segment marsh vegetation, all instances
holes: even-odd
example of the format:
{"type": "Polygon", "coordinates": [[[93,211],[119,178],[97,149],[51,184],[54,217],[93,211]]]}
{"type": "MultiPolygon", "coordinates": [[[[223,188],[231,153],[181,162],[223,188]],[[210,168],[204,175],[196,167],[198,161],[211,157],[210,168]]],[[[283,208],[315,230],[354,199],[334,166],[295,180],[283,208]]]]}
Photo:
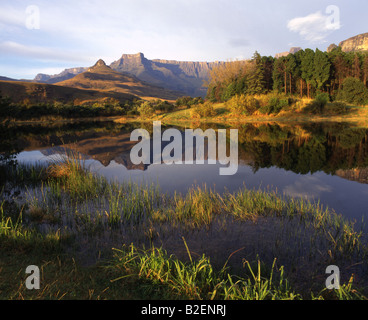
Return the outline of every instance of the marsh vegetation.
{"type": "Polygon", "coordinates": [[[316,203],[301,199],[295,199],[273,192],[243,189],[233,193],[219,193],[207,188],[193,188],[185,194],[164,194],[158,185],[140,185],[131,182],[117,183],[92,173],[77,153],[67,151],[46,165],[6,164],[1,167],[3,177],[0,209],[1,277],[0,296],[9,299],[125,298],[190,299],[366,299],[367,250],[365,233],[348,220],[316,203]],[[44,290],[33,294],[25,289],[20,274],[24,265],[30,261],[42,264],[44,290]],[[342,277],[340,290],[331,291],[324,288],[326,266],[333,264],[340,265],[342,277]]]}

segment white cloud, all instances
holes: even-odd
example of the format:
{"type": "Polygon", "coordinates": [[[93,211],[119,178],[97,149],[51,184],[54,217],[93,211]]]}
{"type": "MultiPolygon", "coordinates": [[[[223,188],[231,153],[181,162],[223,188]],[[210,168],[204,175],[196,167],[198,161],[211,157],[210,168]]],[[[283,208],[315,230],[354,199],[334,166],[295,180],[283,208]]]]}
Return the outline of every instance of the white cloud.
{"type": "Polygon", "coordinates": [[[11,65],[11,66],[4,64],[0,64],[0,76],[4,76],[5,75],[9,77],[9,78],[18,79],[33,79],[38,73],[54,75],[52,74],[58,74],[64,70],[66,68],[62,67],[45,67],[29,68],[25,68],[22,66],[17,66],[11,65]]]}
{"type": "Polygon", "coordinates": [[[21,11],[11,7],[7,6],[5,7],[1,6],[0,15],[0,23],[2,26],[6,26],[10,27],[11,26],[24,27],[25,25],[25,21],[26,17],[25,12],[21,12],[21,11]]]}
{"type": "MultiPolygon", "coordinates": [[[[76,52],[66,52],[63,50],[59,50],[56,48],[51,48],[36,46],[28,46],[12,41],[5,41],[0,44],[0,51],[2,55],[6,54],[18,56],[22,56],[34,58],[39,60],[64,61],[74,61],[78,60],[80,61],[85,59],[76,58],[76,52]]],[[[86,60],[90,62],[90,59],[86,60]]]]}
{"type": "Polygon", "coordinates": [[[128,0],[91,0],[64,0],[57,4],[42,0],[35,1],[40,11],[40,30],[32,32],[25,27],[25,4],[8,5],[0,4],[0,23],[8,28],[15,27],[19,29],[17,33],[0,31],[3,35],[2,39],[22,43],[41,46],[45,45],[50,47],[51,43],[64,47],[78,47],[83,55],[87,55],[93,52],[101,57],[114,55],[116,60],[124,53],[144,52],[148,57],[157,58],[189,60],[219,60],[221,55],[231,58],[240,53],[243,54],[247,44],[243,39],[246,28],[249,23],[246,18],[249,14],[248,9],[241,2],[235,1],[230,4],[224,0],[180,0],[176,1],[160,0],[155,1],[145,0],[132,1],[128,0]],[[236,41],[230,41],[232,45],[228,45],[229,38],[236,41]]]}
{"type": "Polygon", "coordinates": [[[293,197],[298,197],[310,199],[319,199],[322,193],[327,193],[332,192],[331,186],[322,181],[318,176],[309,176],[303,176],[292,184],[285,187],[283,190],[286,195],[293,197]]]}
{"type": "Polygon", "coordinates": [[[309,42],[314,43],[321,43],[326,42],[326,38],[334,31],[340,29],[339,10],[337,7],[328,7],[329,11],[326,11],[331,14],[324,14],[320,11],[308,15],[304,17],[298,17],[293,19],[288,22],[287,26],[290,31],[299,33],[299,35],[309,42]]]}

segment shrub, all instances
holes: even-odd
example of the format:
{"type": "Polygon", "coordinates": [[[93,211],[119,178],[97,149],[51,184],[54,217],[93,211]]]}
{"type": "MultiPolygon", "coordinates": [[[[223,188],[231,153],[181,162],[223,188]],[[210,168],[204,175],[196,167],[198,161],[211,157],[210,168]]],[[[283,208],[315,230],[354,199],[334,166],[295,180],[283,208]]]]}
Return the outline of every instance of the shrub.
{"type": "Polygon", "coordinates": [[[14,110],[10,110],[12,109],[10,106],[10,100],[5,98],[3,98],[0,94],[0,117],[6,117],[12,114],[14,115],[14,110]]]}
{"type": "Polygon", "coordinates": [[[128,111],[125,113],[129,116],[134,116],[138,115],[138,111],[137,111],[133,109],[128,111]]]}
{"type": "Polygon", "coordinates": [[[197,98],[193,98],[190,104],[190,105],[194,105],[203,104],[205,102],[203,98],[201,97],[195,97],[197,98]]]}
{"type": "Polygon", "coordinates": [[[236,84],[235,82],[231,82],[224,90],[222,94],[221,99],[223,101],[227,101],[231,99],[233,97],[237,95],[236,88],[236,84]]]}
{"type": "Polygon", "coordinates": [[[341,102],[332,102],[334,103],[329,103],[325,106],[324,111],[325,114],[332,114],[336,115],[343,114],[347,113],[349,110],[349,108],[345,103],[341,102]]]}
{"type": "Polygon", "coordinates": [[[174,107],[175,106],[167,101],[165,101],[158,100],[155,102],[154,109],[155,110],[162,112],[169,113],[167,112],[173,111],[174,107]]]}
{"type": "Polygon", "coordinates": [[[207,102],[203,103],[205,104],[200,104],[196,107],[191,110],[191,117],[194,118],[203,118],[216,116],[217,113],[212,104],[213,103],[207,102]]]}
{"type": "Polygon", "coordinates": [[[202,97],[198,97],[194,98],[187,96],[176,99],[176,106],[180,107],[184,106],[189,107],[196,105],[203,104],[204,102],[203,98],[202,97]]]}
{"type": "Polygon", "coordinates": [[[177,104],[175,105],[179,107],[182,106],[189,106],[189,104],[192,99],[191,97],[187,96],[183,97],[181,97],[177,99],[175,104],[177,104]]]}
{"type": "Polygon", "coordinates": [[[94,114],[98,114],[104,110],[105,108],[105,106],[101,103],[94,103],[91,108],[91,110],[94,114]]]}
{"type": "Polygon", "coordinates": [[[316,96],[315,101],[316,101],[322,105],[323,107],[327,105],[326,104],[330,102],[330,97],[328,93],[321,93],[316,96]]]}
{"type": "Polygon", "coordinates": [[[261,107],[259,111],[264,114],[278,114],[282,110],[286,108],[290,105],[290,102],[288,98],[284,98],[284,99],[277,97],[271,97],[267,105],[262,107],[261,107]]]}
{"type": "Polygon", "coordinates": [[[263,94],[259,95],[257,95],[254,97],[258,100],[260,107],[261,108],[267,106],[271,97],[271,95],[269,94],[263,94]]]}
{"type": "Polygon", "coordinates": [[[363,82],[358,79],[350,77],[345,79],[340,90],[339,91],[337,96],[337,100],[340,100],[349,103],[359,105],[364,105],[368,104],[368,90],[363,83],[363,82]]]}
{"type": "Polygon", "coordinates": [[[325,113],[325,109],[327,104],[330,102],[330,98],[329,94],[325,93],[322,93],[317,95],[314,101],[313,101],[304,108],[303,112],[309,114],[321,114],[325,113]]]}
{"type": "Polygon", "coordinates": [[[154,109],[151,103],[147,101],[146,101],[143,103],[138,107],[137,106],[137,111],[138,111],[141,117],[151,117],[154,113],[154,109]]]}
{"type": "Polygon", "coordinates": [[[250,115],[260,108],[260,106],[259,101],[255,98],[251,96],[240,95],[236,95],[227,102],[226,105],[230,110],[233,114],[238,115],[244,114],[246,115],[250,115]]]}

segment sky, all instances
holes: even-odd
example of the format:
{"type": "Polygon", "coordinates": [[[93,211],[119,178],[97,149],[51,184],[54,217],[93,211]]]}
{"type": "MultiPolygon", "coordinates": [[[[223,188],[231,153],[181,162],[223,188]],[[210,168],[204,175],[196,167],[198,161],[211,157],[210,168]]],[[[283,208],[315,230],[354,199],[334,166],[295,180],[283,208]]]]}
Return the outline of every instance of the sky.
{"type": "Polygon", "coordinates": [[[185,61],[225,61],[237,59],[249,59],[256,50],[262,55],[273,56],[277,53],[287,51],[292,47],[299,47],[325,50],[329,45],[368,31],[366,16],[368,9],[368,0],[302,0],[283,0],[279,1],[265,0],[92,0],[61,0],[57,1],[35,0],[0,0],[0,75],[17,79],[32,79],[39,73],[56,74],[67,68],[92,66],[100,57],[108,64],[120,58],[122,54],[134,54],[142,51],[147,59],[161,59],[185,61]]]}

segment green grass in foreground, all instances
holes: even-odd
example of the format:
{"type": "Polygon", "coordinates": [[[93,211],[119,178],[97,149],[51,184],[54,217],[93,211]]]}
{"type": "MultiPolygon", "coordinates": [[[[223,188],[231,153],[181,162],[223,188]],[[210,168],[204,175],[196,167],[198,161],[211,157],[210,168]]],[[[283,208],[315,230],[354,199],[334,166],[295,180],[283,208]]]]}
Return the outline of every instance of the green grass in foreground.
{"type": "Polygon", "coordinates": [[[53,163],[47,168],[20,165],[16,168],[2,167],[2,173],[8,180],[3,186],[0,203],[0,299],[230,299],[343,299],[366,299],[366,267],[367,248],[363,232],[355,230],[354,224],[327,209],[304,200],[290,199],[271,192],[242,189],[235,193],[219,194],[206,189],[193,189],[185,195],[169,196],[161,193],[157,186],[141,186],[131,183],[117,184],[88,172],[76,154],[53,163]],[[341,266],[347,273],[340,289],[331,291],[324,288],[324,269],[332,263],[341,266]],[[41,267],[41,291],[30,291],[25,288],[25,268],[31,264],[41,267]],[[232,253],[216,262],[216,255],[201,253],[199,247],[193,248],[198,242],[209,243],[209,252],[219,244],[225,253],[229,239],[239,247],[230,247],[232,253]],[[272,233],[255,235],[246,233],[259,227],[272,228],[272,233]],[[350,268],[357,265],[359,282],[358,288],[350,268]],[[235,267],[234,257],[243,255],[240,269],[235,267]],[[249,246],[245,249],[240,247],[241,240],[249,246]],[[14,195],[14,190],[18,190],[19,196],[14,195]]]}

